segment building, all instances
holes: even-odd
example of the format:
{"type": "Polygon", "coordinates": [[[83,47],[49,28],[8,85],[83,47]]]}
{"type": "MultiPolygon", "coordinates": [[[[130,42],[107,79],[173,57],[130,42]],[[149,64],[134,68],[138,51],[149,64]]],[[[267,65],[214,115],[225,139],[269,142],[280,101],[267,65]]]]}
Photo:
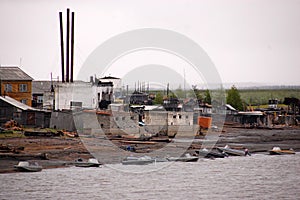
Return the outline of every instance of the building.
{"type": "Polygon", "coordinates": [[[31,77],[23,71],[18,67],[0,67],[0,96],[8,96],[20,102],[29,106],[33,105],[31,101],[32,97],[32,82],[33,78],[31,77]]]}
{"type": "Polygon", "coordinates": [[[73,83],[56,83],[54,87],[55,101],[55,110],[69,110],[85,108],[86,109],[107,109],[110,104],[114,101],[114,93],[113,86],[114,88],[113,82],[110,81],[106,82],[97,80],[90,82],[76,81],[73,83]]]}
{"type": "Polygon", "coordinates": [[[53,109],[54,97],[54,87],[53,82],[49,81],[32,81],[32,107],[41,109],[46,110],[51,110],[53,109]]]}
{"type": "Polygon", "coordinates": [[[0,96],[0,125],[1,125],[10,120],[14,120],[19,124],[28,127],[40,127],[45,128],[49,127],[51,112],[43,111],[33,108],[22,103],[8,96],[0,96]]]}
{"type": "Polygon", "coordinates": [[[120,78],[110,76],[106,76],[99,79],[102,82],[112,82],[113,86],[114,93],[113,96],[114,94],[114,99],[122,97],[122,82],[120,78]]]}

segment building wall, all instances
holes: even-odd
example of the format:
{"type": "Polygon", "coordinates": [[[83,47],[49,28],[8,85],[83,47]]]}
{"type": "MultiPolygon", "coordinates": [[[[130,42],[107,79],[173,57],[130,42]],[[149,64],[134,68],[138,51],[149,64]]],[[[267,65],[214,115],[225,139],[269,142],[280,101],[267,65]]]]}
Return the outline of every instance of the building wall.
{"type": "Polygon", "coordinates": [[[32,90],[32,81],[8,81],[2,80],[1,83],[1,89],[2,95],[6,95],[17,100],[18,101],[26,100],[26,105],[31,106],[32,94],[31,96],[32,90]],[[21,92],[20,89],[20,84],[26,84],[27,86],[27,91],[25,92],[21,92]],[[12,87],[12,91],[10,92],[5,91],[5,86],[6,84],[10,84],[12,87]]]}
{"type": "Polygon", "coordinates": [[[82,107],[89,108],[94,108],[95,102],[94,100],[93,102],[94,93],[92,89],[91,83],[86,83],[82,82],[80,83],[62,83],[58,84],[55,88],[55,107],[57,110],[70,109],[71,109],[71,101],[76,102],[82,102],[82,107]]]}
{"type": "MultiPolygon", "coordinates": [[[[96,85],[92,85],[92,83],[88,82],[77,82],[73,83],[62,83],[58,84],[55,88],[55,108],[58,110],[68,109],[72,109],[71,105],[71,101],[76,102],[81,102],[82,104],[82,108],[94,109],[98,108],[99,104],[98,105],[98,100],[108,99],[108,97],[104,97],[102,93],[102,91],[106,93],[107,91],[111,92],[113,88],[109,87],[101,87],[96,85]],[[100,96],[97,95],[99,94],[100,96]]],[[[110,100],[113,101],[113,98],[110,100]]]]}
{"type": "Polygon", "coordinates": [[[18,109],[5,102],[1,101],[0,102],[0,126],[8,121],[12,119],[16,120],[19,123],[21,123],[21,110],[18,109]]]}
{"type": "Polygon", "coordinates": [[[50,122],[50,128],[62,129],[70,131],[74,131],[76,130],[73,117],[72,111],[66,111],[62,112],[52,112],[50,122]]]}
{"type": "Polygon", "coordinates": [[[167,133],[168,122],[167,115],[168,117],[168,112],[164,111],[144,111],[144,123],[145,121],[147,131],[154,133],[168,134],[167,133]]]}

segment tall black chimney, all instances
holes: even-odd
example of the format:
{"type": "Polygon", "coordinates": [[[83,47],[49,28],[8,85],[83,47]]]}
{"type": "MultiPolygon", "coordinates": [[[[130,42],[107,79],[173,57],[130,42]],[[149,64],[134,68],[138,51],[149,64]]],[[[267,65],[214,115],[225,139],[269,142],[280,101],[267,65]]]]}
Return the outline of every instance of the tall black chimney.
{"type": "Polygon", "coordinates": [[[64,64],[64,49],[63,34],[63,23],[62,16],[62,12],[59,12],[60,27],[60,31],[61,47],[61,61],[62,77],[62,82],[65,82],[64,64]]]}
{"type": "Polygon", "coordinates": [[[71,21],[71,59],[70,74],[70,82],[73,82],[73,71],[74,65],[73,67],[74,63],[74,12],[72,12],[71,21]]]}
{"type": "Polygon", "coordinates": [[[70,40],[69,42],[70,38],[69,40],[70,32],[70,25],[69,18],[70,10],[68,7],[67,12],[67,25],[66,40],[67,40],[66,43],[66,82],[69,82],[69,56],[70,52],[69,54],[70,40]]]}

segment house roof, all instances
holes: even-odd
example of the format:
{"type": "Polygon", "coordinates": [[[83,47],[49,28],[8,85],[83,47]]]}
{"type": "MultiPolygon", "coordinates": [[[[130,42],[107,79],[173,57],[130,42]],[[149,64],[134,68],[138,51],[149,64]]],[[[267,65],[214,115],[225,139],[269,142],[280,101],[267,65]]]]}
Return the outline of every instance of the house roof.
{"type": "Polygon", "coordinates": [[[9,104],[22,110],[37,110],[33,108],[18,101],[8,96],[0,96],[0,100],[1,100],[9,104]]]}
{"type": "Polygon", "coordinates": [[[226,108],[229,110],[234,111],[238,111],[236,109],[229,104],[225,104],[226,108]]]}
{"type": "Polygon", "coordinates": [[[32,81],[32,93],[35,94],[40,93],[42,94],[46,92],[51,92],[51,81],[32,81]]]}
{"type": "Polygon", "coordinates": [[[119,78],[110,76],[106,76],[101,78],[99,79],[121,79],[119,78]]]}
{"type": "Polygon", "coordinates": [[[25,81],[23,80],[28,80],[30,81],[34,79],[31,77],[18,67],[2,67],[1,65],[0,70],[0,80],[11,80],[15,81],[20,80],[25,81]]]}

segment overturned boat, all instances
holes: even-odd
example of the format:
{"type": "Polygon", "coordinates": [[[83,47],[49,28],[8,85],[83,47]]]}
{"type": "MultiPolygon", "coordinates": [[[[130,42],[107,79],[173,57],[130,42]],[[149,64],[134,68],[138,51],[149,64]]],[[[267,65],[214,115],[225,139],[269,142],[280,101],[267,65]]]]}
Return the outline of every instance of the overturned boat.
{"type": "Polygon", "coordinates": [[[295,151],[292,149],[286,149],[284,150],[279,147],[273,147],[273,149],[271,150],[269,150],[269,154],[272,155],[280,155],[291,154],[295,154],[295,151]]]}
{"type": "Polygon", "coordinates": [[[14,168],[19,171],[26,172],[37,172],[42,171],[42,166],[38,165],[38,163],[36,163],[36,162],[32,164],[26,161],[21,161],[17,164],[19,165],[15,165],[14,168]]]}

